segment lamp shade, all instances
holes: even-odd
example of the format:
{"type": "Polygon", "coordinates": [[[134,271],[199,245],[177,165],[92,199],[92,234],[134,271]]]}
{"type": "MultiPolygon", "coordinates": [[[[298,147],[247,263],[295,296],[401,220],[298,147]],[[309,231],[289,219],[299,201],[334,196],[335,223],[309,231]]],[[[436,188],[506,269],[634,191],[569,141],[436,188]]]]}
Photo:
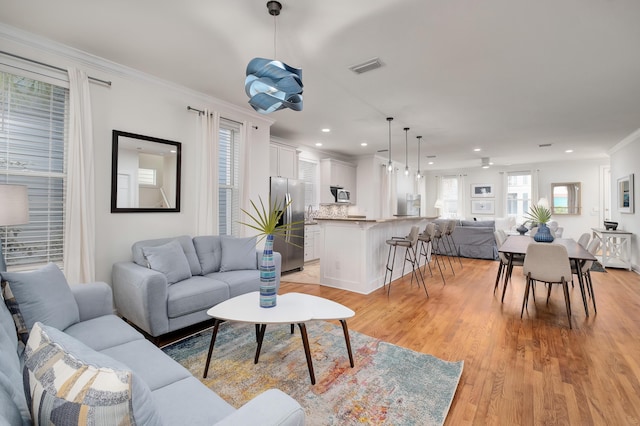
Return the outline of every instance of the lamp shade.
{"type": "Polygon", "coordinates": [[[10,185],[0,184],[0,226],[18,225],[28,223],[29,219],[29,207],[27,190],[27,186],[23,185],[10,185]]]}
{"type": "Polygon", "coordinates": [[[246,70],[245,91],[250,98],[249,103],[257,112],[265,114],[286,108],[301,112],[303,105],[303,97],[302,70],[291,67],[284,63],[279,61],[261,58],[254,58],[249,63],[246,70]]]}
{"type": "Polygon", "coordinates": [[[549,208],[549,202],[546,197],[541,197],[538,201],[537,205],[542,207],[549,208]]]}
{"type": "Polygon", "coordinates": [[[439,209],[443,208],[443,201],[441,199],[437,199],[434,205],[434,208],[439,209]]]}

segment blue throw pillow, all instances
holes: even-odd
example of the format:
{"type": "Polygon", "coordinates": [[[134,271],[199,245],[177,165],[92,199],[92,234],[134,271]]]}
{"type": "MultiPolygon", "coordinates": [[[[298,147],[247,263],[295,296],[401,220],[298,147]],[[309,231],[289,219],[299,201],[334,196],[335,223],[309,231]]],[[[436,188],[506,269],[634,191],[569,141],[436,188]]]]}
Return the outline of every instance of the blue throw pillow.
{"type": "Polygon", "coordinates": [[[30,331],[36,321],[63,330],[79,321],[79,310],[74,297],[64,275],[57,265],[51,263],[35,271],[23,272],[2,272],[2,287],[4,299],[14,319],[20,337],[25,343],[28,336],[23,333],[30,331]]]}
{"type": "Polygon", "coordinates": [[[178,241],[174,240],[166,244],[158,246],[153,246],[143,247],[142,251],[151,269],[161,272],[167,277],[168,284],[172,284],[192,277],[189,264],[181,245],[178,241]]]}
{"type": "Polygon", "coordinates": [[[221,238],[221,261],[220,272],[224,272],[238,270],[252,270],[258,269],[256,251],[256,237],[241,238],[227,237],[221,238]]]}

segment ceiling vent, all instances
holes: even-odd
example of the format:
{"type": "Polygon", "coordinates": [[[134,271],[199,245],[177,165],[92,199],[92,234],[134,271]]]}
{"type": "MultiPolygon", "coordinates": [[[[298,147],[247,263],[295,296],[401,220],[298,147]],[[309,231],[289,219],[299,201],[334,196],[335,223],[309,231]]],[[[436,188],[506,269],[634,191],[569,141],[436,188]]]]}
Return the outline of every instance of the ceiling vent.
{"type": "Polygon", "coordinates": [[[383,65],[379,58],[376,57],[360,64],[353,65],[348,68],[356,74],[361,74],[381,67],[383,65]]]}
{"type": "Polygon", "coordinates": [[[550,143],[547,143],[543,144],[539,144],[539,147],[543,148],[544,147],[550,147],[553,145],[550,143]]]}

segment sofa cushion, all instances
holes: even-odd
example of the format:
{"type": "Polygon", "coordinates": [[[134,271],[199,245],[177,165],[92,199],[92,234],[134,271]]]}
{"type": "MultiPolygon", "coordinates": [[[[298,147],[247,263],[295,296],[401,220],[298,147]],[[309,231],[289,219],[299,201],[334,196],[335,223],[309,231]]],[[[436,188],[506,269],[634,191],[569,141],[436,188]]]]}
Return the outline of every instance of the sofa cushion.
{"type": "Polygon", "coordinates": [[[199,275],[202,273],[198,257],[191,237],[187,235],[177,237],[147,240],[139,241],[133,244],[132,249],[133,261],[137,264],[144,267],[148,267],[148,265],[142,250],[143,247],[156,246],[162,245],[174,240],[178,241],[182,247],[185,256],[190,266],[192,275],[199,275]]]}
{"type": "Polygon", "coordinates": [[[213,272],[217,272],[220,270],[221,256],[222,258],[221,237],[219,236],[196,236],[193,240],[201,267],[202,271],[202,276],[213,272]]]}
{"type": "Polygon", "coordinates": [[[179,242],[174,240],[159,246],[150,246],[141,248],[148,263],[149,268],[162,273],[167,277],[168,284],[172,284],[191,277],[191,270],[183,250],[179,242]]]}
{"type": "Polygon", "coordinates": [[[466,221],[460,221],[460,225],[466,227],[488,227],[496,229],[495,228],[495,222],[496,221],[492,220],[466,221]]]}
{"type": "Polygon", "coordinates": [[[102,350],[101,353],[114,359],[130,368],[139,378],[143,380],[152,391],[161,388],[179,380],[192,376],[191,373],[160,350],[152,343],[145,339],[130,342],[102,350]]]}
{"type": "Polygon", "coordinates": [[[15,402],[1,384],[0,387],[0,412],[2,416],[0,419],[0,421],[5,421],[7,425],[19,425],[23,424],[23,420],[19,409],[15,402]]]}
{"type": "MultiPolygon", "coordinates": [[[[190,376],[161,388],[152,391],[152,395],[155,401],[162,419],[168,425],[214,425],[237,410],[215,393],[211,391],[195,377],[190,376]]],[[[259,424],[256,418],[252,424],[259,424]]]]}
{"type": "Polygon", "coordinates": [[[169,318],[175,318],[195,312],[205,310],[229,298],[229,288],[226,283],[212,279],[199,276],[195,276],[187,280],[182,281],[169,287],[168,291],[167,312],[169,318]]]}
{"type": "Polygon", "coordinates": [[[225,272],[238,270],[257,269],[256,242],[256,236],[244,238],[222,237],[221,242],[222,254],[221,261],[220,272],[225,272]]]}
{"type": "Polygon", "coordinates": [[[71,326],[63,331],[96,351],[100,351],[110,347],[116,346],[136,340],[143,340],[144,336],[119,317],[115,315],[105,315],[93,319],[80,322],[71,326]]]}
{"type": "Polygon", "coordinates": [[[229,293],[230,297],[235,297],[239,295],[255,291],[259,291],[260,287],[260,270],[241,270],[243,271],[223,272],[219,272],[206,275],[206,277],[225,282],[229,288],[229,293]]]}
{"type": "MultiPolygon", "coordinates": [[[[21,328],[19,316],[24,320],[24,325],[29,331],[37,321],[62,330],[79,321],[79,312],[77,304],[64,275],[56,265],[51,263],[35,271],[25,272],[2,272],[3,288],[3,295],[6,301],[10,303],[11,296],[16,300],[13,308],[18,310],[19,314],[12,312],[17,328],[21,328]]],[[[11,311],[12,306],[7,305],[11,311]]]]}
{"type": "Polygon", "coordinates": [[[105,355],[95,351],[57,329],[37,323],[33,327],[25,352],[25,389],[28,390],[27,401],[36,424],[76,425],[81,424],[161,424],[148,386],[134,375],[132,371],[122,364],[105,355]]]}
{"type": "Polygon", "coordinates": [[[17,349],[17,341],[15,329],[11,330],[9,335],[4,328],[0,328],[0,390],[3,390],[11,400],[12,404],[8,401],[0,402],[0,414],[0,425],[5,412],[13,411],[12,405],[19,411],[22,421],[8,424],[30,424],[30,414],[28,409],[22,382],[21,364],[17,349]]]}

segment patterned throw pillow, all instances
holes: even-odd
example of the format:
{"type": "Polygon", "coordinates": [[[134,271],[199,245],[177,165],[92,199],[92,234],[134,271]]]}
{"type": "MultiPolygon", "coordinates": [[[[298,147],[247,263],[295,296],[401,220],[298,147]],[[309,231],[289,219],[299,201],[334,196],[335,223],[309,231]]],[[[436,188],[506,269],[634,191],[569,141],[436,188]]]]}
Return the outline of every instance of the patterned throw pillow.
{"type": "Polygon", "coordinates": [[[7,281],[2,281],[1,285],[2,295],[6,305],[14,321],[19,342],[22,346],[26,345],[29,335],[29,331],[19,308],[19,305],[15,298],[7,281]]]}
{"type": "Polygon", "coordinates": [[[25,349],[24,384],[27,401],[34,424],[76,425],[80,424],[99,425],[159,424],[155,408],[148,387],[133,375],[127,367],[115,360],[90,348],[68,335],[54,328],[43,325],[38,322],[33,327],[25,349]]]}

